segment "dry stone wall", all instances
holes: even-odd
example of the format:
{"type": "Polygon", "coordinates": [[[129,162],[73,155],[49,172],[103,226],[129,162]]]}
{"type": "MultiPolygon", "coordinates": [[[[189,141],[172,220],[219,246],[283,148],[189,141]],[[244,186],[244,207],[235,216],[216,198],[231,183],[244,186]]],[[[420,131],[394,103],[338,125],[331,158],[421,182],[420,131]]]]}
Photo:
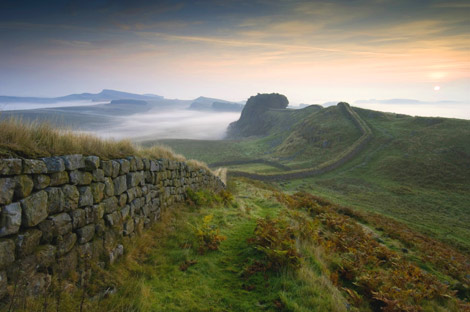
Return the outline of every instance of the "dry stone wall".
{"type": "Polygon", "coordinates": [[[216,190],[224,188],[224,184],[210,172],[200,168],[191,167],[185,163],[166,159],[153,160],[136,157],[112,160],[102,160],[95,156],[68,155],[38,159],[0,159],[0,298],[6,295],[8,285],[25,283],[24,287],[33,293],[48,283],[52,274],[66,275],[79,269],[82,260],[86,257],[94,259],[99,264],[111,263],[123,253],[123,247],[120,243],[123,237],[132,237],[160,218],[161,211],[174,204],[185,200],[187,189],[211,188],[216,190]]]}

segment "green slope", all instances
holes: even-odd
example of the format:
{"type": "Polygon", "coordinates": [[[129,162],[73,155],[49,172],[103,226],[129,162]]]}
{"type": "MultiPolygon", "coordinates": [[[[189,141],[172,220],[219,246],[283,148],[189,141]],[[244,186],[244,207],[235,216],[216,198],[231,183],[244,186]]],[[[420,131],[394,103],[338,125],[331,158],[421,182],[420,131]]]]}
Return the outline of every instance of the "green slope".
{"type": "MultiPolygon", "coordinates": [[[[371,130],[372,136],[363,149],[351,159],[332,171],[317,176],[279,182],[280,186],[289,191],[302,189],[331,198],[359,209],[378,212],[395,218],[419,230],[464,249],[470,250],[470,171],[470,121],[457,119],[416,117],[351,108],[371,130]]],[[[323,109],[315,107],[293,111],[268,111],[274,125],[268,136],[228,141],[164,141],[179,153],[211,163],[238,160],[251,160],[262,159],[276,162],[297,171],[315,167],[337,158],[362,137],[357,126],[336,106],[323,109]],[[323,145],[326,140],[329,144],[323,145]]],[[[263,163],[250,163],[226,166],[233,170],[264,175],[285,174],[286,170],[263,163]]]]}
{"type": "Polygon", "coordinates": [[[368,148],[350,162],[332,172],[316,177],[283,183],[283,188],[292,191],[302,189],[334,199],[346,205],[365,210],[378,212],[395,218],[421,231],[464,249],[470,250],[470,171],[470,122],[465,120],[434,118],[413,117],[382,113],[359,109],[355,109],[362,118],[367,121],[374,133],[374,138],[369,144],[368,148]]]}

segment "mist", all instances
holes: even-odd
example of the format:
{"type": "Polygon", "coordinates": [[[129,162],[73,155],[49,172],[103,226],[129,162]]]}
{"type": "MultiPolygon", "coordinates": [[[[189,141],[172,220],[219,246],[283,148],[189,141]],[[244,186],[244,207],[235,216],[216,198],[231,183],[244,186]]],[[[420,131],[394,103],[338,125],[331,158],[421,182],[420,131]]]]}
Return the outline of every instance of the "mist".
{"type": "Polygon", "coordinates": [[[398,103],[385,103],[370,101],[369,103],[359,102],[355,102],[353,106],[385,112],[390,112],[414,116],[433,117],[440,117],[464,119],[470,119],[470,103],[462,102],[436,102],[432,103],[420,102],[419,104],[415,103],[408,103],[404,102],[398,103]]]}
{"type": "Polygon", "coordinates": [[[22,110],[43,109],[48,108],[71,107],[75,107],[90,106],[108,103],[106,102],[82,101],[58,101],[60,102],[46,103],[24,102],[8,102],[0,103],[0,111],[22,110]]]}
{"type": "Polygon", "coordinates": [[[92,132],[96,135],[104,138],[125,139],[127,138],[136,141],[166,139],[196,139],[213,140],[222,139],[225,135],[227,127],[230,123],[239,119],[241,113],[225,112],[202,112],[180,109],[182,110],[152,111],[141,114],[135,114],[128,116],[115,118],[115,126],[105,128],[92,132]]]}

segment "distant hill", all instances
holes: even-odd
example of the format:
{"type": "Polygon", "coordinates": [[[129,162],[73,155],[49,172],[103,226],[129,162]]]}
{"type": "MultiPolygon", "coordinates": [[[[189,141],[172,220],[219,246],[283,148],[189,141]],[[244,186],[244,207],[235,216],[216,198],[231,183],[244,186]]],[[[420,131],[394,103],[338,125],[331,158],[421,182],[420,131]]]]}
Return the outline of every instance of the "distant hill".
{"type": "Polygon", "coordinates": [[[228,141],[213,141],[165,140],[164,143],[183,155],[227,167],[230,172],[245,172],[249,177],[276,175],[282,176],[311,171],[337,159],[344,159],[340,166],[320,172],[316,176],[279,180],[279,186],[293,192],[303,189],[332,198],[348,206],[381,213],[397,219],[412,227],[470,252],[470,215],[468,206],[470,190],[470,120],[436,117],[417,117],[400,114],[382,112],[354,107],[344,104],[326,107],[312,106],[295,110],[283,109],[276,105],[265,105],[257,96],[250,98],[239,120],[230,126],[228,141]],[[366,125],[372,131],[366,140],[361,140],[364,136],[360,129],[358,121],[366,125]],[[354,146],[360,146],[356,153],[349,153],[354,146]]]}
{"type": "Polygon", "coordinates": [[[125,99],[120,99],[122,100],[113,100],[109,103],[112,105],[128,104],[135,105],[145,105],[149,104],[145,101],[141,100],[125,99]]]}
{"type": "Polygon", "coordinates": [[[142,95],[119,91],[105,89],[98,93],[97,94],[89,93],[73,94],[60,97],[46,98],[48,97],[27,97],[5,96],[0,96],[0,103],[30,102],[33,103],[52,103],[66,101],[82,101],[84,100],[100,102],[116,100],[124,99],[139,100],[150,100],[163,99],[163,96],[153,95],[142,95]]]}
{"type": "Polygon", "coordinates": [[[241,112],[244,106],[243,104],[231,102],[223,100],[212,98],[203,97],[199,97],[192,102],[189,108],[191,110],[207,111],[230,112],[241,112]]]}

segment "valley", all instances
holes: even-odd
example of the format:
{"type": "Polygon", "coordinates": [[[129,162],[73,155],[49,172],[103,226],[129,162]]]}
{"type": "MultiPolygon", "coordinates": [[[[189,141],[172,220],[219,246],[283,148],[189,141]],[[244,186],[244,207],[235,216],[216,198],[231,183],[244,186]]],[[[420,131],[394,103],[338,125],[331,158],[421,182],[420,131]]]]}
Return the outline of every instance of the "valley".
{"type": "MultiPolygon", "coordinates": [[[[144,136],[120,143],[110,141],[99,150],[93,149],[101,144],[90,137],[60,138],[62,134],[49,125],[37,133],[52,131],[51,137],[35,147],[34,136],[28,141],[7,143],[9,135],[3,137],[0,152],[8,156],[35,157],[61,154],[67,151],[103,157],[120,157],[136,154],[184,160],[183,156],[196,160],[187,162],[205,168],[204,161],[226,184],[226,189],[217,193],[210,190],[187,191],[185,202],[163,210],[160,221],[134,239],[123,239],[125,254],[121,261],[104,269],[97,266],[85,284],[73,291],[63,292],[58,284],[51,283],[52,293],[45,293],[43,299],[24,298],[24,311],[40,308],[43,300],[53,302],[68,312],[81,305],[92,311],[151,310],[180,311],[212,311],[216,310],[263,311],[463,311],[469,310],[470,238],[470,218],[468,203],[470,168],[470,122],[466,120],[409,116],[357,108],[343,102],[325,108],[313,104],[302,109],[288,109],[283,98],[274,101],[276,108],[268,107],[277,94],[258,95],[248,100],[240,119],[229,126],[227,138],[220,140],[165,139],[154,140],[144,136]],[[255,106],[256,119],[243,120],[251,106],[255,106]],[[160,145],[171,147],[177,155],[160,145]],[[110,290],[117,294],[104,296],[110,290]],[[81,145],[72,144],[76,139],[81,145]]],[[[49,121],[55,110],[78,121],[82,113],[85,127],[91,130],[94,115],[113,121],[128,114],[147,116],[151,123],[156,111],[164,119],[172,112],[140,100],[113,100],[109,103],[83,107],[64,107],[20,112],[24,118],[36,119],[40,112],[49,121]]],[[[95,120],[102,127],[106,120],[95,120]]],[[[22,127],[19,119],[14,127],[22,127]]]]}
{"type": "MultiPolygon", "coordinates": [[[[160,143],[171,146],[176,152],[219,166],[224,164],[229,170],[229,175],[242,176],[267,181],[273,181],[279,188],[289,192],[303,190],[326,197],[357,209],[385,214],[424,232],[465,250],[470,250],[470,240],[468,204],[470,169],[470,121],[444,118],[416,117],[354,108],[350,108],[369,129],[361,135],[360,127],[345,114],[342,106],[334,106],[322,109],[314,106],[298,110],[291,110],[286,112],[268,111],[266,115],[273,125],[268,135],[234,140],[212,141],[164,140],[160,143]],[[346,156],[346,161],[337,163],[346,156]],[[329,170],[322,171],[326,166],[329,170]]],[[[154,143],[144,142],[148,146],[154,143]]]]}

